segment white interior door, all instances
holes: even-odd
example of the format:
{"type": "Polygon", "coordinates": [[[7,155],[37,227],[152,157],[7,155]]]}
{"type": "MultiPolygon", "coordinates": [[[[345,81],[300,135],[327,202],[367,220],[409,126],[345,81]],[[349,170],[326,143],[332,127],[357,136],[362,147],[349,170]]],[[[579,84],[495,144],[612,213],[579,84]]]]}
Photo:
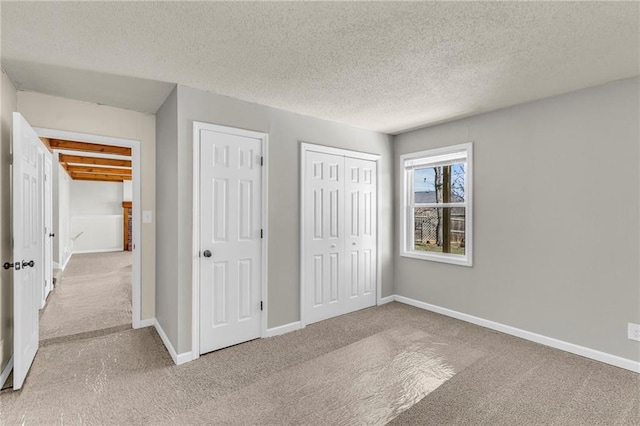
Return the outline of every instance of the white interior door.
{"type": "Polygon", "coordinates": [[[346,230],[345,235],[346,273],[348,285],[345,313],[375,305],[376,300],[377,260],[377,240],[376,236],[377,220],[377,165],[376,161],[345,157],[345,192],[346,196],[345,209],[345,222],[346,230]]]}
{"type": "Polygon", "coordinates": [[[339,315],[344,312],[344,303],[346,295],[344,269],[344,182],[344,156],[311,151],[307,153],[305,170],[304,223],[306,236],[304,265],[306,290],[305,294],[307,310],[307,323],[311,323],[339,315]]]}
{"type": "Polygon", "coordinates": [[[40,216],[40,174],[38,168],[38,154],[41,142],[35,132],[20,113],[13,113],[13,231],[14,249],[13,253],[14,269],[14,360],[13,383],[14,389],[21,388],[38,349],[39,337],[38,311],[42,295],[42,287],[36,265],[42,265],[43,242],[42,233],[38,223],[40,216]]]}
{"type": "Polygon", "coordinates": [[[47,151],[44,156],[44,243],[44,281],[45,281],[42,305],[44,306],[46,299],[52,288],[52,273],[53,267],[52,263],[53,251],[53,236],[54,238],[53,223],[52,196],[52,155],[47,151]]]}
{"type": "Polygon", "coordinates": [[[262,146],[261,139],[203,129],[200,132],[200,259],[200,354],[205,353],[260,337],[261,331],[262,241],[262,172],[261,168],[262,146]]]}

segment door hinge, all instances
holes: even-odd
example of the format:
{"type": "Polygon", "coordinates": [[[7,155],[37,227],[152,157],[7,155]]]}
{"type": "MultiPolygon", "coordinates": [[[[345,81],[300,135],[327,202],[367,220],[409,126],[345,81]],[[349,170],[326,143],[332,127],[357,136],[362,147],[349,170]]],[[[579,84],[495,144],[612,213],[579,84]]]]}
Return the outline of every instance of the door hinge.
{"type": "Polygon", "coordinates": [[[264,164],[264,158],[262,155],[260,158],[260,165],[263,166],[264,164]]]}
{"type": "Polygon", "coordinates": [[[263,311],[263,301],[261,301],[260,304],[260,310],[263,311]]]}
{"type": "Polygon", "coordinates": [[[12,165],[13,165],[13,153],[10,153],[9,156],[9,164],[12,165]]]}
{"type": "Polygon", "coordinates": [[[263,229],[261,229],[260,233],[260,237],[262,240],[263,236],[263,229]]]}

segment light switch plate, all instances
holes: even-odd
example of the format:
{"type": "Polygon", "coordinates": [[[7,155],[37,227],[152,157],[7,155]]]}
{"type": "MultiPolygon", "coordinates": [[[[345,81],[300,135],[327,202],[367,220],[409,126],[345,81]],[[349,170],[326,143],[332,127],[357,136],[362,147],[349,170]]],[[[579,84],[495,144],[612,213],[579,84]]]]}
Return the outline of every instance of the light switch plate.
{"type": "Polygon", "coordinates": [[[152,211],[148,210],[144,210],[143,213],[143,223],[152,223],[152,211]]]}

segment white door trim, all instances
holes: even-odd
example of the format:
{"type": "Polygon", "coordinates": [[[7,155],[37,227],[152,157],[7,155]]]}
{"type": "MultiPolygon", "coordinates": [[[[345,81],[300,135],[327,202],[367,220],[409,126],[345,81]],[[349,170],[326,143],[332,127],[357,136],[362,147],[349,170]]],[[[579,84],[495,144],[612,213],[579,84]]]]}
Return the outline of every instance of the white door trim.
{"type": "MultiPolygon", "coordinates": [[[[53,155],[42,143],[41,151],[43,154],[43,161],[42,168],[39,173],[42,184],[42,206],[43,222],[46,223],[46,218],[48,212],[50,217],[49,223],[53,225],[52,183],[53,155]],[[46,173],[46,168],[45,164],[47,160],[51,162],[51,168],[49,176],[46,173]],[[49,197],[50,211],[47,212],[47,199],[49,197]]],[[[50,258],[50,271],[46,271],[43,266],[42,276],[48,284],[44,290],[41,305],[41,310],[45,306],[47,298],[53,287],[52,283],[53,273],[52,245],[51,238],[49,235],[53,229],[46,229],[44,240],[46,241],[43,244],[43,265],[47,266],[46,240],[49,239],[50,248],[50,252],[48,255],[50,258]]]]}
{"type": "Polygon", "coordinates": [[[304,214],[304,198],[306,189],[305,185],[306,167],[305,158],[307,152],[317,152],[342,156],[372,161],[376,162],[377,168],[377,204],[376,208],[377,212],[376,239],[376,305],[382,299],[381,290],[381,253],[380,246],[381,224],[381,179],[381,156],[377,154],[373,154],[315,144],[305,142],[301,142],[300,155],[300,203],[299,207],[300,223],[300,328],[304,328],[307,324],[307,316],[305,302],[305,270],[304,266],[305,252],[305,230],[306,218],[304,214]]]}
{"type": "Polygon", "coordinates": [[[193,197],[192,248],[192,355],[194,360],[200,357],[200,280],[200,264],[199,260],[200,240],[199,214],[200,204],[200,131],[205,130],[234,135],[260,139],[262,144],[262,155],[264,162],[262,169],[262,227],[263,231],[262,246],[262,270],[261,299],[264,303],[261,318],[261,337],[267,337],[268,285],[268,168],[268,134],[260,132],[213,124],[193,121],[193,197]]]}
{"type": "Polygon", "coordinates": [[[73,141],[128,147],[132,149],[132,175],[133,197],[132,213],[133,223],[133,233],[132,240],[135,248],[133,252],[132,279],[132,328],[141,328],[141,252],[143,248],[141,236],[141,152],[140,141],[136,140],[96,135],[76,132],[34,127],[34,129],[39,137],[68,140],[73,141]]]}

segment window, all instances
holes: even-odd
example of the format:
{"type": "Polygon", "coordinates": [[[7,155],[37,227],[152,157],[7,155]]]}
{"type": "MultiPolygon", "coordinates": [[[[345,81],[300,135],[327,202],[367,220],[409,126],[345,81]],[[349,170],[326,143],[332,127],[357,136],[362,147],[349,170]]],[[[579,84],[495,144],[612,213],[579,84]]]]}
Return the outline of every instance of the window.
{"type": "Polygon", "coordinates": [[[403,171],[402,222],[401,245],[400,256],[410,257],[468,266],[472,265],[472,144],[465,144],[408,154],[401,156],[401,169],[403,171]]]}

